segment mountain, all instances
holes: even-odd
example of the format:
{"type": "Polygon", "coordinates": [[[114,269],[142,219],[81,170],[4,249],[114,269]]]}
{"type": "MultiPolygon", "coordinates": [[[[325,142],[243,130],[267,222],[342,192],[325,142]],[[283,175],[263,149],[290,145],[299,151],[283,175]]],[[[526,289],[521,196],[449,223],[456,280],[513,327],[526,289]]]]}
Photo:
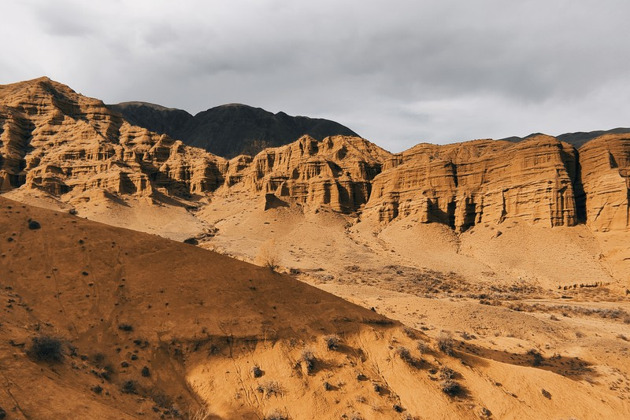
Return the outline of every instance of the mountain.
{"type": "Polygon", "coordinates": [[[0,269],[0,299],[3,303],[0,330],[0,418],[256,418],[260,419],[381,418],[627,418],[630,369],[627,362],[629,309],[628,187],[630,134],[618,133],[599,136],[578,149],[551,136],[537,135],[520,142],[478,140],[448,145],[419,144],[402,153],[392,154],[356,136],[301,137],[291,143],[229,160],[129,122],[119,112],[47,78],[0,86],[0,269]]]}
{"type": "MultiPolygon", "coordinates": [[[[558,140],[571,144],[578,149],[589,141],[607,134],[630,134],[630,128],[616,128],[609,130],[601,130],[586,132],[579,132],[567,133],[556,136],[558,140]]],[[[540,135],[542,133],[535,133],[522,138],[516,136],[503,139],[502,140],[514,142],[519,142],[534,136],[540,135]]]]}
{"type": "MultiPolygon", "coordinates": [[[[627,179],[628,175],[630,139],[628,134],[607,134],[590,141],[578,150],[566,143],[545,135],[532,136],[520,142],[482,140],[441,146],[420,144],[396,156],[361,138],[348,136],[334,136],[319,140],[307,135],[287,145],[265,149],[253,157],[243,156],[227,160],[168,137],[131,124],[99,101],[79,95],[66,86],[44,78],[0,87],[0,139],[3,145],[0,163],[0,190],[6,191],[22,186],[41,190],[74,204],[89,200],[98,191],[119,196],[150,197],[154,200],[197,200],[209,194],[216,196],[240,189],[251,195],[268,197],[266,206],[295,204],[310,207],[324,206],[343,213],[358,213],[367,218],[374,216],[380,223],[389,223],[398,218],[416,214],[422,223],[439,222],[459,231],[481,224],[518,220],[546,226],[569,226],[585,223],[594,230],[627,229],[630,225],[627,179]]],[[[256,121],[255,115],[271,115],[261,110],[236,105],[217,108],[202,115],[247,115],[242,121],[256,121]]],[[[159,121],[157,112],[174,116],[174,111],[140,104],[159,121]]],[[[220,130],[227,134],[232,126],[228,124],[220,130]]],[[[198,122],[216,119],[196,116],[198,122]]]]}
{"type": "Polygon", "coordinates": [[[166,134],[173,138],[182,140],[185,144],[202,148],[211,153],[229,158],[242,154],[254,155],[266,147],[274,147],[287,144],[304,135],[320,140],[333,135],[357,136],[355,132],[333,121],[322,119],[316,119],[300,116],[293,117],[281,112],[274,114],[262,109],[240,104],[228,104],[209,109],[193,116],[184,111],[141,102],[127,102],[108,106],[112,110],[119,112],[131,123],[154,132],[166,134]]]}

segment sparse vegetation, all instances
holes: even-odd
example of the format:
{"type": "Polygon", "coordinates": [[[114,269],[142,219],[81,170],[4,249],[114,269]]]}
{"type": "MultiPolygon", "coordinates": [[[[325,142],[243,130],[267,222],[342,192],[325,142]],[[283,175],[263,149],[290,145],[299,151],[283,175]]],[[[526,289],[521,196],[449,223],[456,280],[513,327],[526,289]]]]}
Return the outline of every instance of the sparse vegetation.
{"type": "Polygon", "coordinates": [[[28,221],[28,228],[31,230],[36,230],[41,228],[41,224],[38,221],[30,219],[28,221]]]}
{"type": "Polygon", "coordinates": [[[137,394],[137,384],[134,380],[129,380],[124,382],[123,383],[121,387],[121,392],[125,393],[126,394],[137,394]]]}
{"type": "Polygon", "coordinates": [[[63,344],[60,339],[48,336],[40,336],[32,339],[31,345],[27,352],[28,355],[33,359],[39,361],[51,363],[57,363],[63,361],[63,344]]]}
{"type": "Polygon", "coordinates": [[[413,340],[418,339],[417,334],[415,330],[409,327],[405,327],[404,326],[403,331],[407,337],[413,340]]]}
{"type": "Polygon", "coordinates": [[[445,380],[453,379],[455,377],[456,373],[455,371],[447,367],[442,367],[439,372],[440,379],[445,380]]]}
{"type": "Polygon", "coordinates": [[[193,414],[189,415],[189,419],[192,420],[208,420],[212,414],[208,408],[206,407],[202,407],[193,414]]]}
{"type": "Polygon", "coordinates": [[[532,366],[541,366],[544,360],[543,355],[542,357],[541,353],[534,349],[531,349],[526,353],[532,357],[532,366]]]}
{"type": "Polygon", "coordinates": [[[262,370],[258,365],[254,365],[252,368],[252,375],[254,378],[258,378],[262,377],[264,372],[262,370]]]}
{"type": "Polygon", "coordinates": [[[541,392],[544,397],[548,399],[551,399],[551,393],[544,389],[542,389],[541,392]]]}
{"type": "Polygon", "coordinates": [[[301,361],[305,364],[308,374],[312,373],[315,369],[317,360],[315,355],[313,351],[307,349],[302,352],[301,361]]]}
{"type": "Polygon", "coordinates": [[[450,356],[454,356],[454,341],[452,337],[449,333],[443,332],[437,337],[437,345],[439,350],[443,353],[450,356]]]}
{"type": "Polygon", "coordinates": [[[289,417],[287,413],[277,409],[268,414],[265,418],[265,420],[289,420],[289,417]]]}
{"type": "Polygon", "coordinates": [[[400,358],[402,360],[409,365],[415,368],[420,368],[421,365],[423,361],[412,356],[410,350],[403,346],[399,346],[396,351],[396,353],[400,358]]]}
{"type": "Polygon", "coordinates": [[[118,329],[122,331],[129,332],[133,331],[133,326],[129,324],[125,323],[122,323],[118,325],[118,329]]]}
{"type": "Polygon", "coordinates": [[[324,337],[324,341],[328,350],[331,351],[338,350],[341,340],[339,336],[335,335],[328,335],[324,337]]]}
{"type": "Polygon", "coordinates": [[[418,341],[416,348],[422,354],[420,355],[427,353],[429,350],[429,346],[423,341],[418,341]]]}
{"type": "Polygon", "coordinates": [[[280,260],[275,249],[274,241],[272,240],[262,245],[256,258],[259,264],[273,272],[276,272],[280,264],[280,260]]]}
{"type": "Polygon", "coordinates": [[[144,377],[149,377],[151,375],[150,370],[147,366],[144,366],[141,371],[141,375],[144,377]]]}
{"type": "Polygon", "coordinates": [[[271,396],[275,396],[282,395],[282,389],[280,385],[277,381],[268,381],[261,384],[256,388],[258,392],[263,394],[266,398],[270,398],[271,396]]]}
{"type": "Polygon", "coordinates": [[[441,382],[441,390],[446,394],[453,397],[453,396],[457,396],[462,394],[463,392],[463,388],[458,382],[451,379],[448,379],[441,382]]]}

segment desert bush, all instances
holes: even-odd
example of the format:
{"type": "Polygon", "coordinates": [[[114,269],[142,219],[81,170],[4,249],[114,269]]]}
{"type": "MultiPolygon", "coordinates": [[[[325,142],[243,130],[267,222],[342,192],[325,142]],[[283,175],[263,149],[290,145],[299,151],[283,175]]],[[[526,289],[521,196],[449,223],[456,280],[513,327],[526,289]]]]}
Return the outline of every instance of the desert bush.
{"type": "Polygon", "coordinates": [[[129,324],[125,323],[122,323],[118,325],[118,329],[122,331],[129,332],[133,331],[133,326],[129,324]]]}
{"type": "Polygon", "coordinates": [[[418,341],[416,348],[422,354],[424,354],[428,352],[429,350],[428,344],[423,341],[418,341]]]}
{"type": "Polygon", "coordinates": [[[413,340],[417,339],[418,338],[415,330],[409,327],[405,327],[404,326],[403,331],[407,337],[413,340]]]}
{"type": "Polygon", "coordinates": [[[544,359],[540,352],[534,349],[532,349],[527,352],[528,355],[532,356],[532,365],[535,366],[539,366],[543,364],[544,359]]]}
{"type": "Polygon", "coordinates": [[[328,335],[324,337],[324,341],[328,350],[332,351],[338,349],[341,342],[341,340],[339,336],[335,335],[328,335]]]}
{"type": "Polygon", "coordinates": [[[252,368],[252,374],[254,378],[259,378],[263,376],[263,372],[262,370],[258,365],[254,365],[252,368]]]}
{"type": "Polygon", "coordinates": [[[41,228],[41,224],[38,222],[34,220],[29,219],[28,224],[28,228],[32,230],[36,230],[41,228]]]}
{"type": "Polygon", "coordinates": [[[264,267],[268,268],[270,271],[275,272],[278,268],[280,264],[280,260],[274,246],[274,242],[275,241],[271,240],[262,245],[256,258],[257,262],[264,267]]]}
{"type": "Polygon", "coordinates": [[[456,374],[457,373],[453,370],[447,367],[442,367],[439,372],[440,376],[440,379],[445,380],[453,379],[456,374]]]}
{"type": "Polygon", "coordinates": [[[447,333],[443,332],[438,336],[437,341],[438,349],[443,353],[453,357],[454,354],[454,341],[451,335],[447,333]]]}
{"type": "Polygon", "coordinates": [[[189,419],[192,420],[207,420],[211,418],[212,414],[208,408],[206,407],[201,407],[201,408],[191,415],[189,415],[189,419]]]}
{"type": "Polygon", "coordinates": [[[463,388],[458,382],[451,379],[446,379],[448,380],[444,380],[441,384],[441,391],[450,396],[455,396],[459,395],[463,393],[463,388]]]}
{"type": "Polygon", "coordinates": [[[31,345],[27,352],[30,357],[38,361],[53,363],[61,362],[63,358],[63,344],[60,339],[48,336],[40,336],[32,339],[31,345]]]}
{"type": "Polygon", "coordinates": [[[280,385],[277,381],[268,381],[262,384],[257,387],[257,391],[263,395],[268,398],[272,396],[282,395],[282,389],[280,385]]]}
{"type": "Polygon", "coordinates": [[[307,370],[308,373],[312,373],[315,369],[317,360],[313,351],[311,350],[304,350],[302,353],[301,361],[305,363],[307,370]]]}
{"type": "Polygon", "coordinates": [[[149,377],[150,375],[150,369],[146,366],[144,366],[141,371],[141,375],[144,377],[149,377]]]}
{"type": "Polygon", "coordinates": [[[122,392],[126,394],[136,394],[137,392],[137,384],[136,382],[132,380],[128,380],[123,383],[121,387],[121,392],[122,392]]]}
{"type": "Polygon", "coordinates": [[[91,389],[94,393],[99,394],[101,394],[103,390],[103,388],[99,385],[97,385],[91,388],[91,389]]]}
{"type": "Polygon", "coordinates": [[[410,352],[406,347],[400,346],[396,349],[396,353],[401,359],[402,360],[409,365],[415,368],[420,368],[422,361],[412,356],[410,352]]]}
{"type": "Polygon", "coordinates": [[[265,420],[289,420],[289,417],[287,413],[277,409],[270,412],[266,417],[265,415],[265,420]]]}

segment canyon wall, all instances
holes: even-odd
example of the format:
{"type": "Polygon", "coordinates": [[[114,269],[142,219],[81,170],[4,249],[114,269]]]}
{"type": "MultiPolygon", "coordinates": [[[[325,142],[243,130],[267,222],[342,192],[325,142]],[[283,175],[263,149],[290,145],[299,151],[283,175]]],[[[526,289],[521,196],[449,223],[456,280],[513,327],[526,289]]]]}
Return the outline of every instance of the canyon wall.
{"type": "Polygon", "coordinates": [[[482,140],[446,145],[420,144],[402,153],[392,154],[360,137],[334,136],[319,140],[305,135],[289,145],[266,149],[254,156],[241,155],[227,160],[169,137],[132,125],[97,99],[87,98],[47,78],[0,86],[0,192],[20,188],[44,191],[66,202],[79,199],[86,193],[97,190],[120,196],[174,197],[193,201],[219,194],[260,195],[265,195],[273,205],[325,206],[335,211],[356,214],[384,223],[415,214],[420,222],[446,224],[460,232],[475,225],[516,221],[551,226],[569,226],[585,222],[595,231],[628,229],[628,169],[630,165],[630,134],[606,134],[588,142],[578,150],[569,144],[545,135],[532,136],[520,142],[482,140]]]}
{"type": "Polygon", "coordinates": [[[421,222],[439,222],[461,231],[480,223],[499,223],[509,220],[519,220],[545,224],[549,226],[572,225],[576,223],[576,207],[573,188],[576,158],[574,149],[549,136],[538,136],[518,144],[489,140],[481,140],[443,146],[421,144],[403,153],[389,164],[387,169],[375,179],[370,200],[364,213],[373,215],[383,222],[389,222],[400,215],[405,216],[417,214],[421,222]]]}

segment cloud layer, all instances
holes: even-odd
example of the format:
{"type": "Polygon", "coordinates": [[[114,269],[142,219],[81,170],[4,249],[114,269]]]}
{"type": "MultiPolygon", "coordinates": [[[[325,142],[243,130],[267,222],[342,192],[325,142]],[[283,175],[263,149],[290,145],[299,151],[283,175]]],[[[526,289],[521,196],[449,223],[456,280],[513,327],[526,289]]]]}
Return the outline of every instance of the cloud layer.
{"type": "Polygon", "coordinates": [[[630,126],[630,34],[625,21],[630,12],[630,3],[624,0],[584,1],[555,0],[507,2],[503,0],[341,1],[240,0],[222,1],[182,0],[115,0],[101,1],[63,0],[8,0],[0,6],[3,17],[0,33],[4,46],[0,62],[0,83],[8,83],[47,75],[85,94],[111,102],[142,100],[196,112],[224,103],[241,102],[271,110],[336,120],[384,147],[397,152],[421,141],[444,143],[484,137],[497,138],[540,131],[555,134],[572,131],[630,126]]]}

